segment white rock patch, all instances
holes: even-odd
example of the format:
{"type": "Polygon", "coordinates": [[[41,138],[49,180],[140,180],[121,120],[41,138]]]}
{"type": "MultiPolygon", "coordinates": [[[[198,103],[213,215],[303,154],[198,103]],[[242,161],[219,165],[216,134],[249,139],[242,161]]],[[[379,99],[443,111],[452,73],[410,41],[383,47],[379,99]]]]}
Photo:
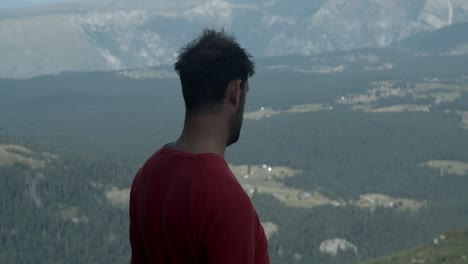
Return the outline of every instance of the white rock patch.
{"type": "Polygon", "coordinates": [[[335,256],[341,251],[352,251],[357,254],[358,250],[356,246],[350,242],[344,239],[338,238],[334,238],[336,239],[331,239],[323,241],[320,246],[319,249],[321,253],[326,254],[333,256],[335,256]]]}

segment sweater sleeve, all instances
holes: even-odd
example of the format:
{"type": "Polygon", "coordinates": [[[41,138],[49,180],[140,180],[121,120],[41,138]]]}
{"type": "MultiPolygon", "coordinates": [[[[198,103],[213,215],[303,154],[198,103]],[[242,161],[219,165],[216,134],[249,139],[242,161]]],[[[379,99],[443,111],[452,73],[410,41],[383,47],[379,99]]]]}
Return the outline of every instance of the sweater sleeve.
{"type": "Polygon", "coordinates": [[[206,182],[202,185],[205,187],[202,193],[203,205],[203,221],[202,240],[208,262],[206,263],[215,264],[221,263],[230,264],[239,263],[252,264],[256,263],[263,264],[269,263],[267,243],[264,232],[258,217],[249,198],[240,185],[230,172],[224,177],[210,177],[214,181],[206,182]]]}

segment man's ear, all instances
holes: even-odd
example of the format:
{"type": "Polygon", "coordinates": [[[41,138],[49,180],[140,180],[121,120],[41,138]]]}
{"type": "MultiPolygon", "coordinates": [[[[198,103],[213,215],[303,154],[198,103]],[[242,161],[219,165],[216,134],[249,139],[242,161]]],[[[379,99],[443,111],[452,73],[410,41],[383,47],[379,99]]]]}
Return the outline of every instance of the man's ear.
{"type": "Polygon", "coordinates": [[[243,82],[239,79],[235,80],[233,80],[228,84],[226,98],[228,103],[233,106],[236,107],[240,104],[242,93],[241,82],[243,82]]]}

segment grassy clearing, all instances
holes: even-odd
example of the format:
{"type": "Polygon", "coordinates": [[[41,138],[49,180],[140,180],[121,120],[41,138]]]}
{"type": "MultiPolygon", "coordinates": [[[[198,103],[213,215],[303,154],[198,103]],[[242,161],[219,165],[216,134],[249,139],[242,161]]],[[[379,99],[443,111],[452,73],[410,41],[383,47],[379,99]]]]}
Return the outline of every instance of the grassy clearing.
{"type": "Polygon", "coordinates": [[[372,210],[378,207],[382,207],[391,208],[397,210],[417,210],[425,206],[425,203],[403,198],[396,198],[380,194],[369,194],[361,195],[360,199],[347,201],[343,200],[333,200],[318,192],[312,191],[307,191],[290,187],[283,184],[282,180],[288,177],[293,177],[303,171],[293,169],[286,167],[276,167],[263,164],[265,165],[256,165],[250,166],[244,165],[236,166],[230,165],[231,169],[245,190],[251,197],[258,193],[271,195],[285,205],[290,207],[309,208],[328,205],[335,206],[355,206],[372,210]]]}
{"type": "Polygon", "coordinates": [[[372,113],[393,113],[412,112],[430,112],[430,107],[432,106],[424,105],[414,105],[408,104],[410,105],[396,105],[392,106],[373,109],[372,113]]]}
{"type": "Polygon", "coordinates": [[[0,145],[0,166],[10,166],[16,163],[23,164],[29,166],[34,169],[42,168],[45,166],[45,162],[41,160],[30,157],[34,154],[31,150],[21,146],[15,145],[0,145]]]}
{"type": "Polygon", "coordinates": [[[295,207],[310,208],[317,206],[327,205],[331,204],[338,205],[339,202],[330,199],[316,192],[308,192],[286,186],[280,181],[287,177],[293,177],[296,175],[301,173],[301,171],[282,166],[270,166],[265,164],[263,165],[245,166],[247,165],[235,166],[231,165],[230,168],[237,177],[239,181],[249,195],[252,196],[257,193],[270,194],[287,206],[295,207]]]}
{"type": "Polygon", "coordinates": [[[433,82],[423,82],[417,83],[415,84],[414,93],[418,94],[422,94],[431,91],[443,91],[448,92],[446,91],[457,92],[466,92],[468,91],[468,87],[460,84],[443,83],[435,81],[433,82]]]}
{"type": "Polygon", "coordinates": [[[439,171],[441,176],[448,175],[468,175],[468,163],[458,161],[440,160],[431,160],[420,165],[426,167],[439,171]]]}
{"type": "Polygon", "coordinates": [[[396,198],[381,194],[364,194],[366,195],[361,195],[359,200],[349,202],[349,204],[363,208],[368,208],[373,210],[379,207],[391,208],[404,211],[407,210],[416,211],[420,209],[425,206],[425,202],[419,202],[414,200],[401,198],[396,198]]]}
{"type": "Polygon", "coordinates": [[[452,102],[460,98],[463,92],[468,92],[468,87],[462,85],[454,84],[447,84],[436,82],[425,82],[421,83],[416,83],[414,88],[411,93],[414,99],[421,99],[432,98],[436,101],[433,102],[438,105],[439,104],[452,102]]]}
{"type": "Polygon", "coordinates": [[[245,113],[244,115],[244,119],[257,120],[261,120],[261,119],[273,117],[273,116],[288,113],[300,113],[315,112],[322,111],[333,110],[332,106],[326,104],[316,103],[312,103],[310,104],[306,104],[294,105],[286,110],[275,110],[270,107],[262,107],[258,110],[253,112],[245,113]]]}
{"type": "Polygon", "coordinates": [[[449,92],[445,93],[443,92],[441,93],[435,94],[431,97],[435,97],[436,99],[435,104],[437,105],[445,103],[453,102],[457,100],[461,97],[462,94],[459,92],[449,92]]]}
{"type": "Polygon", "coordinates": [[[238,177],[248,181],[254,181],[259,180],[261,181],[277,179],[282,179],[286,177],[292,177],[303,172],[300,170],[295,170],[288,167],[282,166],[270,166],[266,164],[262,165],[251,165],[253,166],[243,165],[237,166],[233,165],[229,165],[232,172],[238,177]]]}
{"type": "Polygon", "coordinates": [[[393,113],[414,112],[430,112],[431,106],[429,105],[421,105],[407,104],[405,105],[397,105],[385,107],[378,108],[374,108],[370,105],[355,105],[351,108],[355,111],[360,111],[370,113],[393,113]]]}
{"type": "Polygon", "coordinates": [[[330,110],[333,110],[333,107],[326,104],[320,104],[316,103],[314,104],[310,104],[294,105],[289,109],[285,112],[290,113],[297,113],[314,112],[330,110]]]}
{"type": "Polygon", "coordinates": [[[267,108],[263,107],[257,111],[246,113],[244,115],[244,119],[256,120],[260,120],[265,118],[269,118],[273,116],[281,114],[281,111],[277,110],[273,110],[272,108],[268,107],[267,108]]]}
{"type": "MultiPolygon", "coordinates": [[[[430,99],[434,100],[435,105],[452,102],[460,98],[463,93],[468,93],[468,86],[459,84],[448,83],[444,83],[437,81],[414,83],[407,84],[399,81],[380,81],[369,84],[372,87],[362,94],[349,95],[340,97],[336,102],[340,104],[350,105],[354,111],[358,111],[374,113],[390,113],[413,112],[429,112],[433,105],[419,105],[415,104],[397,105],[378,108],[379,101],[391,98],[412,98],[413,100],[430,99]]],[[[468,127],[467,123],[464,124],[468,127]]]]}

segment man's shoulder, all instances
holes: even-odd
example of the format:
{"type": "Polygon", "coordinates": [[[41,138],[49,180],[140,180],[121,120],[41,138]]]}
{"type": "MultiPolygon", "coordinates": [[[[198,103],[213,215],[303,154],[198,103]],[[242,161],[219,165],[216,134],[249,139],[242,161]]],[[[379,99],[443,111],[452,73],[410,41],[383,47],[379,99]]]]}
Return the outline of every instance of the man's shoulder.
{"type": "Polygon", "coordinates": [[[241,207],[248,210],[252,210],[253,208],[250,199],[237,179],[230,169],[228,165],[224,160],[205,158],[200,158],[199,162],[200,184],[202,192],[205,202],[214,205],[220,203],[227,208],[234,206],[238,208],[241,207]]]}
{"type": "Polygon", "coordinates": [[[234,187],[241,187],[235,176],[230,169],[227,163],[224,159],[219,156],[215,155],[201,155],[197,162],[201,181],[203,185],[213,185],[218,188],[238,189],[234,187]]]}
{"type": "Polygon", "coordinates": [[[188,163],[194,164],[196,161],[196,156],[173,150],[163,147],[154,153],[143,163],[142,168],[157,167],[155,168],[166,167],[182,167],[188,163]]]}

